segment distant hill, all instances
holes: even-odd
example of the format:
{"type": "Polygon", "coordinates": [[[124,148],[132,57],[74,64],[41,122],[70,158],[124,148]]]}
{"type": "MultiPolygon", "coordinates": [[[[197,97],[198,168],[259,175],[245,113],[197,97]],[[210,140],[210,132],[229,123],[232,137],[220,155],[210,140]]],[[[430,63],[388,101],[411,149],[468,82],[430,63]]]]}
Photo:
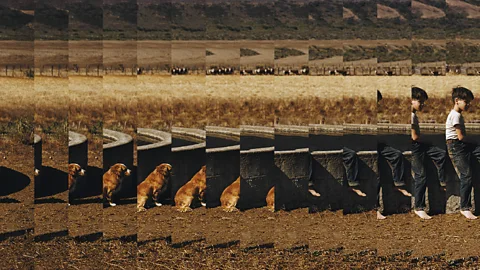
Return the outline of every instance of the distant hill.
{"type": "Polygon", "coordinates": [[[274,55],[274,59],[276,60],[293,56],[298,56],[305,55],[305,53],[299,50],[291,48],[285,48],[281,47],[283,48],[275,48],[274,55]]]}
{"type": "Polygon", "coordinates": [[[343,49],[339,48],[325,48],[317,46],[310,46],[309,49],[309,61],[312,61],[325,59],[330,58],[336,56],[343,56],[343,49]]]}

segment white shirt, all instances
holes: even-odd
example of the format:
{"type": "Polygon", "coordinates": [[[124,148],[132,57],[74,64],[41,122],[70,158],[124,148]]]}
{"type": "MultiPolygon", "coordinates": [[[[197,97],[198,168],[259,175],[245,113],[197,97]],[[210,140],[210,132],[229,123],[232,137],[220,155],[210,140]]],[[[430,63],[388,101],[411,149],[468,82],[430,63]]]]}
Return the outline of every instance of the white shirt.
{"type": "Polygon", "coordinates": [[[458,140],[458,136],[456,130],[455,125],[460,125],[460,127],[464,136],[466,135],[464,120],[462,114],[452,109],[449,114],[447,118],[446,125],[446,138],[447,140],[451,139],[455,139],[458,140]]]}
{"type": "Polygon", "coordinates": [[[419,121],[417,116],[413,111],[411,114],[411,121],[412,129],[414,129],[416,131],[417,135],[420,135],[419,121]]]}
{"type": "Polygon", "coordinates": [[[419,121],[417,116],[413,111],[411,114],[411,124],[413,125],[417,125],[417,126],[419,125],[419,121]]]}

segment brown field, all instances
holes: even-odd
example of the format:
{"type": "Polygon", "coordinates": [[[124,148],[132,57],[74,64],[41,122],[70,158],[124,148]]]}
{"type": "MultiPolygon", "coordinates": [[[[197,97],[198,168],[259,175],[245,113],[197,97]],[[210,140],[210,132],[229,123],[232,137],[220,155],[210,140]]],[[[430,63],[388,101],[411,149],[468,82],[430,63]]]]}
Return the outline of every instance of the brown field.
{"type": "Polygon", "coordinates": [[[145,41],[137,41],[137,65],[145,67],[150,66],[154,67],[155,66],[161,66],[170,65],[172,56],[171,54],[172,46],[170,41],[145,41]]]}
{"type": "Polygon", "coordinates": [[[137,65],[137,41],[117,41],[103,40],[103,51],[102,49],[103,56],[103,64],[105,67],[112,66],[117,66],[122,64],[126,67],[131,67],[137,65]]]}
{"type": "Polygon", "coordinates": [[[250,49],[257,52],[260,55],[250,56],[244,56],[240,58],[240,64],[242,68],[254,68],[258,65],[263,66],[273,66],[274,60],[274,49],[275,45],[274,41],[262,41],[258,42],[250,41],[239,41],[240,47],[243,48],[250,49]]]}
{"type": "Polygon", "coordinates": [[[308,65],[309,57],[309,45],[308,41],[275,41],[275,48],[285,48],[294,49],[300,51],[304,53],[304,55],[295,56],[291,56],[274,60],[275,67],[292,68],[300,68],[305,65],[308,65]]]}
{"type": "Polygon", "coordinates": [[[89,65],[103,65],[103,41],[68,41],[68,61],[70,66],[75,64],[81,67],[85,67],[89,65]]]}
{"type": "Polygon", "coordinates": [[[172,41],[171,46],[171,63],[173,67],[177,66],[182,67],[186,67],[190,69],[197,70],[204,70],[206,62],[206,52],[205,50],[206,46],[206,42],[196,41],[172,41]]]}
{"type": "Polygon", "coordinates": [[[206,55],[206,67],[208,68],[212,66],[225,66],[238,67],[240,64],[240,47],[239,43],[235,41],[213,42],[208,41],[206,44],[206,50],[207,50],[213,53],[213,55],[206,55]]]}
{"type": "Polygon", "coordinates": [[[33,66],[34,58],[34,41],[0,41],[0,46],[3,50],[0,50],[0,62],[3,65],[28,65],[33,66]]]}
{"type": "Polygon", "coordinates": [[[35,58],[34,59],[35,67],[38,68],[42,67],[44,65],[67,65],[69,61],[68,59],[69,53],[69,41],[37,41],[37,39],[34,43],[34,54],[35,58]]]}

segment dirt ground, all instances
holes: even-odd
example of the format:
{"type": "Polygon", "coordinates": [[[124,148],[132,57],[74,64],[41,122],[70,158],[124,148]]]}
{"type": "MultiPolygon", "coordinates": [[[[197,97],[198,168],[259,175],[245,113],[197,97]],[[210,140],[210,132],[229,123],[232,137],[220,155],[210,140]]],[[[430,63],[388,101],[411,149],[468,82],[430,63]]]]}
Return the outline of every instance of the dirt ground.
{"type": "Polygon", "coordinates": [[[161,207],[139,214],[138,268],[143,269],[161,268],[166,269],[184,269],[220,267],[224,269],[235,269],[246,267],[261,269],[317,269],[323,267],[361,267],[393,269],[419,267],[431,267],[435,269],[458,266],[469,267],[478,267],[478,224],[460,219],[458,215],[448,215],[436,216],[429,222],[421,222],[411,214],[389,216],[387,220],[377,222],[374,212],[344,216],[341,212],[326,212],[309,215],[307,209],[299,209],[294,211],[271,213],[262,208],[227,214],[218,209],[196,209],[193,213],[181,214],[168,207],[161,207]],[[162,225],[148,226],[150,218],[161,215],[156,221],[162,221],[162,225]],[[173,237],[166,236],[170,230],[173,237]],[[161,237],[155,237],[155,231],[161,237]],[[177,242],[181,239],[190,241],[177,242]],[[169,212],[170,216],[162,216],[169,212]]]}
{"type": "MultiPolygon", "coordinates": [[[[171,206],[154,207],[143,213],[135,213],[135,201],[128,200],[114,208],[102,208],[102,203],[94,196],[81,199],[67,209],[64,202],[43,203],[35,205],[35,217],[37,222],[34,235],[32,230],[15,234],[10,232],[34,227],[21,222],[26,214],[20,214],[11,220],[7,220],[4,224],[23,224],[19,227],[9,227],[0,237],[0,253],[9,267],[16,269],[53,267],[75,269],[132,269],[136,267],[140,269],[177,269],[210,268],[235,269],[241,268],[274,269],[316,269],[324,267],[358,268],[362,267],[391,269],[395,268],[430,267],[436,269],[458,266],[468,268],[480,267],[479,255],[480,224],[474,221],[468,222],[456,214],[435,216],[431,221],[420,221],[412,213],[387,216],[385,221],[376,221],[374,212],[346,215],[339,212],[324,212],[309,214],[307,209],[272,213],[263,208],[253,209],[235,213],[225,213],[218,208],[208,209],[201,207],[189,213],[179,213],[171,206]],[[40,209],[43,219],[37,219],[40,209]]],[[[8,197],[22,200],[22,193],[34,193],[28,187],[8,197]]],[[[89,158],[92,166],[100,166],[99,159],[89,158]]],[[[2,203],[0,207],[5,209],[16,204],[2,203]]],[[[101,154],[91,151],[91,157],[101,154]]],[[[59,201],[64,194],[57,194],[59,201]]]]}

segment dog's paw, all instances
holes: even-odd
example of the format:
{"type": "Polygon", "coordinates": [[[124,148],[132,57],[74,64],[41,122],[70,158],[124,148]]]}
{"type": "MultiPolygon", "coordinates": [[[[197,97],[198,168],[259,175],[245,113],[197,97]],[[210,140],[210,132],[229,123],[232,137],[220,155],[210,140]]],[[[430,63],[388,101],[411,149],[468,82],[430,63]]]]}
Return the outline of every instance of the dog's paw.
{"type": "Polygon", "coordinates": [[[141,208],[137,208],[137,212],[143,212],[148,210],[144,207],[139,207],[141,208]]]}
{"type": "Polygon", "coordinates": [[[227,207],[222,209],[226,212],[230,212],[228,213],[233,212],[239,212],[239,209],[235,207],[227,207]]]}
{"type": "Polygon", "coordinates": [[[178,211],[184,213],[193,211],[193,209],[189,207],[181,207],[183,208],[179,208],[178,211]]]}
{"type": "Polygon", "coordinates": [[[163,205],[162,204],[157,202],[154,204],[159,207],[163,205]]]}

